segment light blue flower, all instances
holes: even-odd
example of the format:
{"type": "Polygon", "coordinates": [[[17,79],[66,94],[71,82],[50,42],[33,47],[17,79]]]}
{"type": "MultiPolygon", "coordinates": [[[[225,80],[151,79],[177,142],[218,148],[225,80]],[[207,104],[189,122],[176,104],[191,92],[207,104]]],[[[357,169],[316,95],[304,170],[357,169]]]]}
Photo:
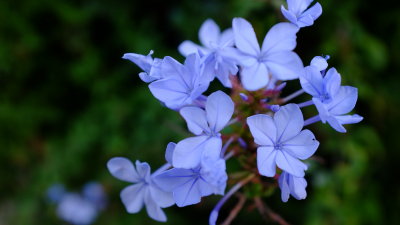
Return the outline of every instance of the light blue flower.
{"type": "Polygon", "coordinates": [[[312,132],[308,130],[302,130],[304,122],[302,114],[299,107],[295,104],[287,104],[289,105],[282,106],[278,112],[276,112],[273,118],[270,116],[261,114],[252,116],[247,119],[247,123],[254,138],[255,143],[259,145],[257,152],[257,164],[260,174],[265,176],[272,177],[276,174],[276,165],[281,169],[297,177],[303,177],[307,166],[298,159],[304,160],[313,155],[319,145],[312,132]]]}
{"type": "Polygon", "coordinates": [[[265,37],[261,49],[258,42],[253,28],[249,22],[242,18],[233,18],[233,30],[236,47],[239,51],[236,56],[242,67],[240,74],[241,74],[241,82],[246,90],[254,91],[267,86],[271,75],[274,80],[290,80],[298,78],[303,72],[304,68],[301,60],[297,54],[292,51],[296,46],[296,34],[300,28],[290,23],[279,23],[272,27],[265,37]]]}
{"type": "Polygon", "coordinates": [[[296,24],[299,28],[313,25],[314,21],[322,14],[322,8],[320,4],[318,2],[311,7],[309,8],[310,4],[315,0],[287,0],[288,8],[288,10],[284,8],[283,4],[281,7],[281,11],[285,18],[287,19],[294,24],[296,24]]]}
{"type": "Polygon", "coordinates": [[[226,187],[227,175],[225,169],[225,162],[222,158],[216,159],[213,157],[203,157],[199,166],[190,169],[174,168],[158,174],[155,181],[161,189],[167,192],[173,192],[173,197],[178,207],[181,207],[199,203],[202,197],[214,194],[218,194],[223,195],[226,187]]]}
{"type": "Polygon", "coordinates": [[[165,57],[161,65],[161,71],[163,78],[153,82],[149,86],[150,90],[155,97],[162,102],[169,108],[177,110],[184,106],[190,105],[206,91],[211,80],[210,75],[205,73],[198,54],[194,53],[187,57],[184,66],[172,58],[170,57],[165,57]]]}
{"type": "Polygon", "coordinates": [[[140,211],[144,204],[148,214],[152,219],[163,222],[167,220],[165,215],[161,208],[169,207],[175,203],[172,197],[172,193],[169,193],[162,190],[155,184],[155,179],[150,173],[150,166],[146,163],[142,163],[136,160],[136,169],[128,159],[121,157],[116,157],[109,160],[107,164],[108,169],[113,176],[121,180],[133,183],[135,184],[129,186],[122,190],[120,196],[123,203],[129,213],[136,213],[140,211]]]}
{"type": "Polygon", "coordinates": [[[185,107],[180,110],[180,113],[186,121],[189,131],[198,136],[188,138],[181,141],[177,144],[173,154],[173,166],[179,168],[184,168],[188,169],[197,167],[199,164],[204,153],[214,156],[216,158],[220,157],[221,152],[222,142],[219,132],[225,127],[231,118],[234,111],[234,104],[230,97],[221,91],[218,91],[211,94],[207,99],[205,110],[198,107],[185,107]]]}
{"type": "Polygon", "coordinates": [[[283,171],[280,176],[278,181],[280,189],[281,189],[281,198],[283,202],[287,202],[290,196],[291,195],[298,200],[301,200],[306,198],[307,194],[306,190],[307,182],[304,178],[305,177],[296,177],[284,171],[283,171]]]}
{"type": "Polygon", "coordinates": [[[324,103],[329,103],[335,96],[338,92],[341,84],[341,75],[337,72],[335,68],[332,68],[327,71],[325,77],[321,73],[321,64],[318,63],[319,67],[315,66],[309,66],[305,68],[305,73],[299,77],[300,82],[302,87],[304,91],[313,96],[313,99],[318,99],[324,103]]]}
{"type": "Polygon", "coordinates": [[[355,106],[357,100],[358,94],[357,88],[349,86],[341,86],[331,101],[327,102],[323,102],[318,98],[313,98],[313,101],[318,110],[320,119],[324,123],[328,122],[330,126],[336,130],[336,131],[344,133],[347,130],[342,126],[345,124],[353,124],[362,121],[363,117],[356,114],[352,115],[344,115],[351,111],[355,106]]]}
{"type": "Polygon", "coordinates": [[[178,48],[181,54],[185,56],[199,51],[204,54],[203,58],[203,62],[207,71],[217,77],[225,87],[232,87],[229,77],[229,75],[236,75],[238,71],[238,68],[236,64],[236,60],[230,56],[227,50],[233,49],[234,42],[232,29],[227,29],[221,33],[219,26],[211,19],[207,19],[202,25],[199,31],[199,40],[203,46],[200,46],[192,42],[187,40],[182,43],[178,48]]]}
{"type": "Polygon", "coordinates": [[[152,82],[154,81],[162,78],[162,73],[160,72],[162,59],[156,58],[152,58],[153,51],[150,51],[150,52],[147,56],[134,53],[128,53],[124,54],[122,58],[126,59],[131,61],[141,68],[144,72],[139,73],[139,78],[140,76],[141,80],[147,83],[152,82]]]}
{"type": "Polygon", "coordinates": [[[66,193],[61,199],[57,207],[57,215],[62,219],[72,224],[77,225],[87,225],[93,223],[97,216],[99,211],[96,205],[92,202],[87,200],[77,193],[66,193]]]}

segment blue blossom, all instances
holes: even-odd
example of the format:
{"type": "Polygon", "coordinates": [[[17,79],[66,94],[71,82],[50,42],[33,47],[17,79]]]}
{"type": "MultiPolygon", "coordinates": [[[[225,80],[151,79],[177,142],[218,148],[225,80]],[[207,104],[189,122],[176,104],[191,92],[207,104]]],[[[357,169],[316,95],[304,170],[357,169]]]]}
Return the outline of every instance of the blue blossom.
{"type": "Polygon", "coordinates": [[[131,61],[141,68],[144,72],[139,73],[139,78],[140,76],[141,80],[147,83],[152,82],[154,81],[162,78],[162,73],[160,72],[162,59],[156,58],[152,58],[153,51],[150,51],[150,52],[147,56],[134,53],[128,53],[124,54],[122,58],[126,59],[131,61]]]}
{"type": "Polygon", "coordinates": [[[272,75],[273,80],[289,80],[296,79],[304,70],[302,62],[298,55],[292,51],[296,46],[296,33],[298,32],[299,28],[292,24],[288,23],[279,23],[272,27],[265,37],[261,49],[257,40],[254,30],[249,22],[242,18],[235,18],[233,21],[233,32],[236,46],[239,52],[236,56],[242,67],[240,74],[241,74],[241,81],[245,89],[252,91],[257,90],[266,86],[270,79],[269,75],[272,75]]]}
{"type": "Polygon", "coordinates": [[[218,91],[211,94],[208,98],[206,103],[205,110],[198,107],[185,107],[180,110],[180,113],[186,121],[189,130],[197,136],[188,138],[181,141],[177,144],[173,154],[173,166],[179,168],[184,168],[188,169],[197,167],[204,153],[211,155],[217,158],[219,157],[221,152],[222,142],[219,132],[224,128],[231,118],[234,111],[234,104],[229,96],[221,91],[218,91]]]}
{"type": "Polygon", "coordinates": [[[320,67],[314,66],[309,66],[305,68],[305,73],[299,77],[301,85],[304,91],[313,96],[313,99],[318,99],[322,102],[327,103],[331,101],[335,96],[338,92],[341,84],[341,79],[340,75],[335,68],[332,68],[327,71],[325,76],[322,75],[320,69],[323,68],[320,63],[317,65],[320,67]]]}
{"type": "Polygon", "coordinates": [[[190,169],[178,168],[174,168],[166,171],[156,176],[156,182],[160,188],[167,192],[173,192],[173,197],[178,207],[181,207],[199,203],[202,197],[214,194],[218,194],[223,195],[226,187],[227,175],[225,169],[225,161],[220,158],[216,159],[213,157],[203,157],[199,166],[190,169]]]}
{"type": "Polygon", "coordinates": [[[184,106],[190,105],[206,91],[211,80],[210,74],[205,73],[204,67],[201,64],[200,58],[198,54],[194,53],[187,57],[184,66],[172,58],[170,57],[165,57],[161,65],[161,71],[163,78],[153,82],[149,86],[150,90],[154,96],[168,107],[172,109],[177,110],[184,106]]]}
{"type": "Polygon", "coordinates": [[[205,69],[218,78],[225,87],[232,87],[229,77],[231,75],[236,75],[238,71],[235,59],[230,56],[228,50],[230,50],[234,45],[232,29],[227,29],[221,33],[219,26],[211,19],[207,19],[202,25],[199,31],[199,40],[203,46],[199,46],[191,41],[186,40],[178,47],[181,54],[185,56],[195,53],[199,51],[203,54],[205,69]]]}
{"type": "Polygon", "coordinates": [[[303,177],[307,166],[298,159],[304,160],[313,155],[319,145],[312,132],[308,130],[302,130],[304,122],[302,113],[296,104],[287,104],[289,105],[282,106],[278,112],[276,112],[273,118],[270,116],[261,114],[252,116],[247,119],[247,123],[254,138],[255,143],[259,145],[257,152],[257,164],[260,174],[265,176],[272,177],[276,174],[276,165],[281,169],[297,177],[303,177]]]}
{"type": "Polygon", "coordinates": [[[66,193],[66,191],[64,185],[60,184],[55,184],[48,188],[46,195],[47,195],[47,199],[52,203],[58,203],[66,193]]]}
{"type": "Polygon", "coordinates": [[[284,8],[283,4],[281,7],[281,11],[285,18],[291,22],[299,27],[304,27],[313,25],[314,21],[322,14],[322,8],[320,4],[318,2],[311,7],[309,9],[309,7],[314,0],[287,0],[288,8],[288,10],[284,8]]]}
{"type": "Polygon", "coordinates": [[[94,204],[95,204],[98,209],[104,209],[107,203],[106,196],[103,187],[100,183],[94,182],[88,182],[83,188],[82,193],[83,197],[94,204]]]}
{"type": "Polygon", "coordinates": [[[68,193],[63,196],[58,205],[57,210],[57,215],[62,219],[72,224],[77,225],[87,225],[93,223],[97,216],[99,211],[96,205],[92,202],[87,200],[77,193],[68,193]]]}
{"type": "Polygon", "coordinates": [[[304,178],[305,177],[296,177],[287,172],[283,171],[280,176],[278,181],[280,189],[281,189],[281,198],[283,202],[287,202],[289,198],[290,194],[291,195],[298,200],[301,200],[306,198],[307,194],[306,190],[307,182],[304,178]]]}
{"type": "Polygon", "coordinates": [[[317,98],[313,98],[313,101],[318,110],[320,119],[324,123],[328,122],[330,126],[336,130],[336,131],[344,133],[347,130],[342,126],[345,124],[353,124],[362,121],[363,117],[356,114],[352,115],[343,115],[350,112],[355,106],[357,100],[358,94],[357,88],[349,86],[341,86],[335,95],[333,99],[329,102],[324,102],[317,98]]]}
{"type": "Polygon", "coordinates": [[[135,184],[129,186],[122,190],[120,196],[123,203],[129,213],[136,213],[140,211],[144,204],[148,214],[152,219],[163,222],[167,219],[161,208],[169,207],[174,204],[174,201],[171,194],[160,189],[155,183],[155,179],[150,173],[150,166],[146,163],[142,163],[136,160],[136,169],[128,159],[121,157],[116,157],[109,160],[107,164],[108,169],[113,176],[121,180],[133,183],[135,184]]]}

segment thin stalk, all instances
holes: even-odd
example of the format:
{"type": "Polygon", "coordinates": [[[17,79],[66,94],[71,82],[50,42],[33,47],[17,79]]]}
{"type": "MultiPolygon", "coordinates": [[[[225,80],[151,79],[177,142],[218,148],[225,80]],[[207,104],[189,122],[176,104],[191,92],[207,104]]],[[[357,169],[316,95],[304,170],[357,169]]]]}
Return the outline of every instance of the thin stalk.
{"type": "Polygon", "coordinates": [[[306,126],[312,124],[321,120],[319,115],[317,115],[315,116],[310,118],[306,120],[305,119],[304,126],[306,126]]]}
{"type": "Polygon", "coordinates": [[[283,103],[285,103],[291,100],[304,93],[305,91],[302,89],[299,90],[284,98],[283,98],[282,102],[283,100],[283,103]]]}
{"type": "Polygon", "coordinates": [[[313,102],[314,101],[310,100],[302,103],[296,104],[301,108],[308,106],[313,105],[313,102]]]}

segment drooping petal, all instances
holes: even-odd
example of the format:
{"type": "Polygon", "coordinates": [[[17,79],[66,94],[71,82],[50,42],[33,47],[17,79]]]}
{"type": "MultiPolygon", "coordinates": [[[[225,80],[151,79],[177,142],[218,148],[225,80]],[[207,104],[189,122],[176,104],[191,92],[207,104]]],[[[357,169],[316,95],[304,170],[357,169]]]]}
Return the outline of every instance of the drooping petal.
{"type": "Polygon", "coordinates": [[[339,90],[335,96],[333,98],[332,102],[329,103],[329,112],[334,115],[340,115],[345,114],[351,111],[355,106],[357,100],[358,94],[357,88],[349,86],[341,86],[339,90]]]}
{"type": "Polygon", "coordinates": [[[297,24],[297,19],[296,15],[292,12],[284,8],[283,4],[281,7],[281,11],[284,17],[292,23],[295,24],[297,24]]]}
{"type": "Polygon", "coordinates": [[[258,170],[261,175],[269,177],[273,177],[275,175],[276,171],[276,157],[277,151],[272,147],[259,147],[257,150],[257,164],[258,170]]]}
{"type": "Polygon", "coordinates": [[[121,199],[128,213],[136,213],[140,211],[143,206],[144,202],[144,198],[146,187],[144,183],[139,183],[137,184],[131,185],[123,189],[120,194],[121,199]]]}
{"type": "Polygon", "coordinates": [[[324,83],[327,94],[329,94],[330,98],[334,98],[338,91],[339,91],[341,83],[341,77],[339,73],[337,72],[335,68],[332,68],[328,70],[324,78],[324,83]]]}
{"type": "Polygon", "coordinates": [[[304,69],[303,64],[300,58],[296,53],[289,51],[281,51],[279,52],[275,52],[267,55],[264,61],[273,77],[282,81],[295,79],[304,73],[304,69]]]}
{"type": "Polygon", "coordinates": [[[322,14],[322,6],[318,2],[311,7],[305,11],[304,11],[303,15],[310,15],[314,21],[315,20],[319,18],[318,17],[322,14]]]}
{"type": "Polygon", "coordinates": [[[251,133],[254,138],[255,143],[262,146],[274,146],[274,141],[275,143],[277,136],[276,138],[277,130],[274,121],[270,116],[266,115],[258,114],[260,115],[255,115],[247,118],[247,123],[250,129],[251,133]]]}
{"type": "Polygon", "coordinates": [[[283,202],[287,202],[290,196],[290,190],[289,186],[288,177],[289,174],[283,171],[280,176],[278,180],[279,186],[281,190],[281,198],[283,202]]]}
{"type": "Polygon", "coordinates": [[[356,114],[352,115],[336,116],[335,115],[335,119],[341,124],[352,124],[357,123],[363,120],[363,117],[360,116],[356,114]]]}
{"type": "Polygon", "coordinates": [[[311,95],[315,97],[318,97],[322,95],[324,90],[323,89],[323,78],[318,68],[313,66],[309,66],[305,68],[305,73],[299,77],[300,82],[302,87],[304,91],[311,95]]]}
{"type": "Polygon", "coordinates": [[[148,212],[149,217],[157,221],[161,222],[165,222],[167,219],[165,214],[161,208],[158,204],[159,199],[154,199],[150,192],[150,190],[146,190],[145,193],[144,200],[146,208],[147,214],[148,212]]]}
{"type": "Polygon", "coordinates": [[[188,106],[189,107],[185,107],[180,110],[180,113],[187,123],[188,128],[193,134],[198,135],[202,134],[203,132],[211,130],[210,129],[207,120],[206,112],[202,109],[201,108],[188,106]]]}
{"type": "Polygon", "coordinates": [[[293,156],[300,159],[304,160],[308,158],[314,154],[317,149],[319,145],[319,143],[315,138],[314,134],[311,131],[307,130],[303,130],[296,136],[289,140],[285,141],[284,145],[283,150],[288,152],[293,156]]]}
{"type": "Polygon", "coordinates": [[[234,110],[234,104],[230,97],[228,95],[221,91],[217,91],[208,96],[206,106],[207,118],[209,126],[211,130],[217,133],[223,129],[232,117],[234,110]]]}
{"type": "MultiPolygon", "coordinates": [[[[146,56],[134,53],[125,53],[122,58],[125,59],[129,60],[134,63],[144,71],[147,73],[149,73],[151,68],[152,62],[153,64],[153,58],[152,60],[151,56],[146,56]]],[[[151,55],[152,51],[150,54],[151,55]]]]}
{"type": "Polygon", "coordinates": [[[166,192],[157,187],[156,184],[152,184],[149,188],[152,199],[154,199],[157,201],[157,205],[162,208],[168,207],[173,205],[175,202],[173,198],[172,192],[166,192]]]}
{"type": "Polygon", "coordinates": [[[307,168],[307,166],[302,162],[284,151],[276,151],[276,165],[281,169],[295,176],[299,177],[303,177],[305,173],[304,172],[307,168]]]}
{"type": "Polygon", "coordinates": [[[271,28],[265,37],[265,38],[262,45],[262,51],[261,49],[262,54],[271,54],[276,52],[287,51],[292,51],[296,46],[296,35],[299,29],[298,27],[290,23],[288,23],[283,22],[275,25],[271,28]]]}
{"type": "Polygon", "coordinates": [[[201,158],[206,146],[207,142],[210,138],[209,136],[196,136],[198,137],[193,137],[187,138],[177,143],[173,156],[173,166],[179,168],[194,168],[199,165],[201,158]]]}
{"type": "Polygon", "coordinates": [[[202,25],[199,31],[199,39],[202,44],[208,48],[212,48],[212,44],[216,45],[217,44],[218,44],[220,34],[220,30],[219,26],[215,23],[215,21],[211,19],[207,19],[202,25]]]}
{"type": "Polygon", "coordinates": [[[299,134],[299,133],[302,129],[304,124],[304,121],[302,113],[298,105],[296,104],[288,104],[286,105],[281,107],[279,111],[275,113],[274,117],[274,121],[277,128],[277,136],[278,140],[277,141],[281,143],[286,141],[294,137],[299,134]]]}
{"type": "Polygon", "coordinates": [[[107,162],[107,167],[111,174],[118,179],[129,182],[136,182],[140,181],[141,177],[140,176],[136,171],[131,161],[125,158],[121,157],[115,157],[111,159],[107,162]]]}
{"type": "Polygon", "coordinates": [[[178,47],[178,50],[182,55],[186,57],[191,54],[196,53],[199,51],[200,51],[205,54],[209,52],[209,50],[199,45],[198,45],[191,41],[185,40],[187,41],[183,41],[178,47]]]}
{"type": "Polygon", "coordinates": [[[247,54],[255,56],[259,55],[260,51],[260,49],[259,44],[257,40],[256,35],[252,26],[249,22],[242,18],[234,18],[232,22],[232,26],[234,34],[235,43],[237,48],[244,53],[247,54]]]}
{"type": "Polygon", "coordinates": [[[172,165],[172,158],[174,150],[175,150],[176,144],[172,142],[168,143],[165,154],[165,158],[167,162],[171,165],[172,165]]]}
{"type": "Polygon", "coordinates": [[[261,63],[257,62],[251,66],[242,68],[242,70],[240,74],[241,76],[241,81],[245,89],[250,91],[254,91],[264,87],[268,84],[269,80],[269,77],[268,70],[264,63],[261,63]]]}
{"type": "Polygon", "coordinates": [[[326,104],[322,103],[320,99],[316,97],[315,96],[312,100],[318,111],[319,115],[320,118],[323,123],[326,123],[327,120],[330,115],[330,114],[327,108],[328,106],[328,104],[326,104]]]}
{"type": "Polygon", "coordinates": [[[177,206],[182,207],[199,203],[202,197],[201,192],[198,187],[197,183],[200,179],[201,178],[196,178],[190,180],[174,190],[173,195],[176,202],[177,206]]]}
{"type": "Polygon", "coordinates": [[[294,197],[298,200],[300,200],[305,199],[307,195],[306,188],[307,184],[306,180],[302,177],[296,177],[289,174],[288,173],[289,179],[289,183],[290,191],[293,197],[294,197]]]}
{"type": "Polygon", "coordinates": [[[332,128],[341,133],[345,133],[346,131],[346,130],[342,124],[333,116],[331,116],[327,118],[327,121],[332,128]]]}

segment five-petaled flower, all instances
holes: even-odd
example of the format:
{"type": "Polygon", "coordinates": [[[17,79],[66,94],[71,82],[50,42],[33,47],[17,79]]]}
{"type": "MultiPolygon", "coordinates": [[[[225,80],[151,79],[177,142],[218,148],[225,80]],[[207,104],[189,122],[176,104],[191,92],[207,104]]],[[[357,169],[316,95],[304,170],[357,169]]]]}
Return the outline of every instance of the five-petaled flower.
{"type": "Polygon", "coordinates": [[[281,6],[281,11],[285,18],[287,19],[294,24],[296,24],[299,28],[313,25],[314,21],[322,14],[322,8],[320,4],[318,2],[312,6],[313,7],[308,8],[310,5],[314,0],[287,0],[288,8],[288,10],[283,7],[285,6],[281,6]]]}

